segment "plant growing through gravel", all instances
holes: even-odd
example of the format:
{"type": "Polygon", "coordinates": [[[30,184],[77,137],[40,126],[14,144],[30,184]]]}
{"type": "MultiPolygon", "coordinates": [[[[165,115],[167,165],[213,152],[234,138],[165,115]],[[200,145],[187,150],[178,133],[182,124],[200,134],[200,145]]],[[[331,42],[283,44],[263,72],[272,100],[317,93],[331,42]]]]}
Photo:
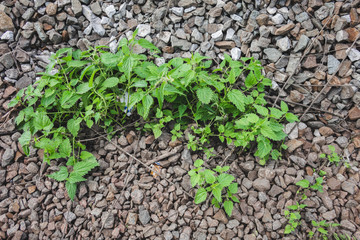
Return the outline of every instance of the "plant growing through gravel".
{"type": "Polygon", "coordinates": [[[328,238],[329,230],[326,229],[331,229],[332,227],[336,227],[341,225],[337,223],[329,223],[325,220],[319,221],[319,222],[312,220],[312,224],[313,228],[308,234],[309,238],[313,238],[317,235],[324,240],[330,239],[328,238]]]}
{"type": "Polygon", "coordinates": [[[325,158],[328,159],[329,163],[329,164],[334,163],[337,167],[340,162],[340,157],[336,152],[336,150],[334,146],[330,145],[328,147],[331,153],[329,154],[327,154],[323,153],[319,155],[319,157],[325,159],[325,158]]]}
{"type": "Polygon", "coordinates": [[[296,229],[300,224],[301,218],[300,211],[306,207],[308,205],[302,204],[297,203],[293,205],[291,205],[287,207],[289,210],[285,210],[284,213],[285,217],[288,219],[288,223],[285,227],[284,234],[289,234],[295,231],[296,229]]]}
{"type": "Polygon", "coordinates": [[[238,198],[233,194],[236,194],[238,190],[238,184],[232,182],[236,179],[232,175],[225,173],[231,167],[227,166],[222,167],[218,166],[213,170],[202,168],[204,161],[200,159],[197,159],[194,164],[195,168],[188,172],[191,178],[191,183],[192,187],[198,186],[199,188],[196,193],[194,201],[197,204],[204,202],[207,198],[212,196],[211,203],[219,209],[223,204],[224,209],[228,216],[231,216],[233,208],[233,202],[239,203],[238,198]]]}
{"type": "Polygon", "coordinates": [[[117,54],[106,51],[107,46],[98,46],[83,52],[69,48],[60,49],[52,56],[49,64],[39,80],[34,85],[20,91],[10,103],[10,107],[23,106],[16,119],[17,125],[24,131],[19,141],[25,153],[29,154],[32,147],[44,149],[44,161],[49,163],[54,160],[65,159],[66,167],[60,160],[60,171],[50,176],[57,180],[65,180],[70,199],[74,199],[77,182],[85,180],[84,175],[98,165],[81,141],[86,135],[85,130],[91,129],[95,126],[103,128],[110,136],[114,134],[114,126],[129,123],[129,111],[134,109],[145,122],[144,128],[153,131],[156,138],[160,136],[164,128],[171,122],[173,139],[182,137],[187,129],[188,147],[195,151],[203,150],[210,156],[212,149],[205,146],[214,138],[247,150],[256,144],[257,148],[255,153],[261,164],[265,164],[268,158],[278,159],[282,153],[273,146],[273,142],[281,141],[286,137],[281,122],[286,121],[292,122],[298,120],[294,114],[288,112],[288,106],[282,101],[280,109],[268,107],[264,92],[266,87],[272,85],[271,81],[261,74],[262,68],[260,62],[251,58],[241,58],[241,61],[234,61],[227,55],[217,68],[213,67],[213,62],[196,53],[190,58],[175,58],[160,66],[155,65],[150,58],[157,57],[156,55],[135,54],[132,50],[137,44],[155,54],[159,51],[153,44],[144,39],[136,40],[137,30],[129,41],[125,38],[120,40],[117,54]]]}

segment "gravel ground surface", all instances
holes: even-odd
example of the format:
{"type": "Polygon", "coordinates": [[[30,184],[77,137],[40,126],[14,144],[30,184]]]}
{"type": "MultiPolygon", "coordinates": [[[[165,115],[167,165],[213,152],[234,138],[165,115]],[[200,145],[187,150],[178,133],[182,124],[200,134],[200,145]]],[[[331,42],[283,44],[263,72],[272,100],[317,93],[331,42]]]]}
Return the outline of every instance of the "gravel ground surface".
{"type": "MultiPolygon", "coordinates": [[[[335,222],[342,224],[335,231],[360,240],[360,179],[358,166],[360,159],[360,56],[359,25],[360,1],[298,0],[245,0],[241,1],[213,0],[134,0],[130,1],[60,0],[53,1],[37,0],[3,0],[0,4],[0,239],[218,239],[306,239],[306,232],[311,226],[311,220],[335,222]],[[50,55],[58,49],[68,46],[85,50],[88,46],[109,45],[112,52],[116,51],[118,39],[131,36],[136,27],[139,31],[138,35],[156,44],[163,52],[158,64],[177,56],[188,57],[195,51],[219,61],[226,52],[234,59],[250,55],[263,63],[265,75],[274,81],[268,96],[269,102],[279,104],[280,100],[288,101],[301,120],[300,124],[286,124],[285,129],[289,135],[286,142],[289,147],[282,160],[269,162],[265,167],[259,165],[252,155],[231,154],[226,161],[240,186],[240,204],[236,204],[231,218],[209,204],[195,205],[187,193],[194,195],[187,172],[193,165],[193,161],[201,156],[188,150],[184,141],[171,142],[171,134],[165,133],[158,139],[144,133],[129,131],[116,135],[112,142],[146,164],[159,157],[165,179],[152,177],[145,166],[126,155],[113,145],[99,139],[88,144],[100,163],[99,169],[94,171],[85,183],[80,184],[76,199],[73,203],[67,195],[64,184],[45,177],[58,168],[42,163],[42,152],[33,150],[29,157],[24,156],[18,141],[20,134],[15,128],[16,110],[6,107],[17,91],[35,82],[38,72],[44,71],[50,55]],[[295,235],[284,235],[286,206],[294,204],[297,187],[295,183],[304,178],[314,183],[320,167],[327,172],[324,182],[324,192],[309,191],[301,226],[295,235]],[[328,165],[318,157],[321,152],[329,153],[328,145],[333,145],[337,152],[351,167],[328,165]]],[[[224,146],[215,146],[217,156],[207,163],[211,166],[221,163],[232,151],[224,146]]],[[[135,51],[141,53],[146,51],[139,46],[135,51]]]]}

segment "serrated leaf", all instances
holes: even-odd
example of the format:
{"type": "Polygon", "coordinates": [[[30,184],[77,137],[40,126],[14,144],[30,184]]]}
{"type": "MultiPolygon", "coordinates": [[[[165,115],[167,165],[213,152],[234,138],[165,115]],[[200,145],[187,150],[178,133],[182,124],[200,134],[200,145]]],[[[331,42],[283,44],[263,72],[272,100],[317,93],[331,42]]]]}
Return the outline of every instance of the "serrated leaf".
{"type": "Polygon", "coordinates": [[[234,183],[230,184],[228,188],[231,193],[233,194],[237,193],[238,189],[238,183],[234,183]]]}
{"type": "Polygon", "coordinates": [[[205,177],[205,181],[209,184],[211,184],[215,182],[216,180],[215,175],[214,177],[214,172],[208,169],[207,168],[204,172],[205,177]]]}
{"type": "Polygon", "coordinates": [[[272,145],[271,145],[269,140],[264,138],[265,137],[258,137],[257,141],[258,143],[257,148],[257,152],[256,150],[255,156],[262,158],[266,157],[270,152],[272,148],[272,145]]]}
{"type": "Polygon", "coordinates": [[[142,38],[138,40],[138,43],[141,47],[152,50],[159,51],[159,49],[154,45],[152,43],[145,39],[142,38]]]}
{"type": "Polygon", "coordinates": [[[218,185],[212,189],[212,193],[214,197],[215,197],[218,202],[222,202],[222,196],[221,196],[222,194],[221,193],[223,188],[220,184],[218,185]]]}
{"type": "Polygon", "coordinates": [[[264,116],[268,116],[268,109],[265,107],[258,105],[254,105],[255,108],[260,115],[264,116]]]}
{"type": "Polygon", "coordinates": [[[88,61],[74,60],[70,61],[68,61],[67,64],[69,67],[82,67],[89,63],[88,61]]]}
{"type": "Polygon", "coordinates": [[[66,108],[64,109],[68,109],[70,108],[75,104],[77,100],[79,100],[81,96],[73,92],[67,91],[65,91],[62,96],[60,100],[61,107],[66,108]]]}
{"type": "Polygon", "coordinates": [[[298,181],[296,184],[296,185],[301,187],[304,188],[308,188],[310,184],[310,182],[306,179],[305,179],[298,181]]]}
{"type": "Polygon", "coordinates": [[[224,187],[226,187],[230,185],[235,178],[234,177],[234,176],[228,174],[222,173],[224,174],[220,174],[218,177],[218,182],[224,187]]]}
{"type": "Polygon", "coordinates": [[[25,131],[18,140],[21,145],[22,146],[29,145],[31,138],[31,132],[29,131],[25,131]]]}
{"type": "Polygon", "coordinates": [[[245,115],[248,121],[252,123],[257,123],[259,121],[259,117],[255,114],[252,113],[245,115]]]}
{"type": "Polygon", "coordinates": [[[68,171],[66,167],[65,166],[61,166],[59,171],[56,172],[49,175],[47,176],[55,180],[59,181],[63,181],[67,179],[68,175],[68,171]]]}
{"type": "Polygon", "coordinates": [[[86,179],[80,175],[76,173],[72,172],[71,172],[69,177],[68,180],[71,183],[76,183],[84,181],[86,181],[86,179]]]}
{"type": "Polygon", "coordinates": [[[138,89],[138,91],[132,94],[131,94],[128,108],[131,109],[136,104],[142,100],[145,95],[145,92],[141,90],[139,91],[138,89]]]}
{"type": "Polygon", "coordinates": [[[65,157],[70,157],[72,151],[72,147],[69,139],[67,138],[66,138],[59,147],[59,153],[63,156],[61,157],[67,158],[65,157]]]}
{"type": "Polygon", "coordinates": [[[52,129],[53,125],[53,124],[48,116],[44,113],[37,113],[36,115],[35,113],[35,118],[33,120],[33,124],[36,130],[41,130],[50,131],[52,129]]]}
{"type": "Polygon", "coordinates": [[[207,197],[207,192],[204,188],[200,188],[196,193],[194,200],[195,204],[197,204],[201,203],[205,201],[207,197]]]}
{"type": "Polygon", "coordinates": [[[232,213],[233,207],[233,202],[228,200],[224,202],[224,209],[228,216],[230,217],[232,213]]]}
{"type": "Polygon", "coordinates": [[[272,108],[268,108],[270,109],[271,116],[275,118],[276,119],[280,119],[284,114],[284,112],[278,109],[274,108],[270,107],[272,108]]]}
{"type": "Polygon", "coordinates": [[[211,100],[212,100],[214,96],[214,92],[208,87],[205,87],[198,89],[196,92],[198,98],[201,102],[205,104],[209,104],[211,100]]]}
{"type": "Polygon", "coordinates": [[[203,166],[201,165],[205,162],[201,159],[197,159],[194,163],[194,166],[198,168],[198,167],[203,166]]]}
{"type": "Polygon", "coordinates": [[[146,95],[142,100],[144,110],[142,118],[147,119],[148,116],[152,105],[153,105],[154,101],[152,97],[150,95],[146,95]]]}
{"type": "Polygon", "coordinates": [[[295,115],[291,113],[286,113],[285,117],[287,121],[291,123],[294,122],[299,121],[298,117],[295,115]]]}
{"type": "Polygon", "coordinates": [[[117,55],[110,53],[105,52],[107,53],[102,53],[100,58],[102,63],[106,66],[109,67],[115,67],[118,63],[120,59],[119,58],[117,55]]]}
{"type": "Polygon", "coordinates": [[[284,113],[288,112],[289,108],[288,110],[288,105],[283,101],[281,101],[281,111],[286,112],[284,113]]]}
{"type": "Polygon", "coordinates": [[[247,88],[251,88],[252,87],[258,82],[253,72],[251,70],[250,72],[247,76],[245,80],[245,85],[247,88]]]}
{"type": "Polygon", "coordinates": [[[70,197],[71,200],[74,200],[75,194],[76,196],[77,184],[75,183],[71,183],[68,181],[67,180],[65,186],[69,197],[70,197]]]}
{"type": "Polygon", "coordinates": [[[195,175],[191,176],[190,182],[191,182],[192,187],[194,187],[199,183],[201,178],[200,174],[193,174],[195,175]]]}
{"type": "Polygon", "coordinates": [[[289,225],[286,225],[284,232],[284,234],[290,234],[292,232],[292,228],[291,225],[287,224],[289,225]]]}
{"type": "Polygon", "coordinates": [[[246,99],[244,95],[240,90],[234,89],[230,91],[227,96],[230,102],[234,104],[239,111],[243,112],[245,111],[245,105],[246,99]]]}
{"type": "Polygon", "coordinates": [[[80,124],[82,120],[81,118],[76,118],[78,119],[72,119],[68,120],[67,124],[67,128],[74,137],[77,137],[78,133],[78,132],[80,129],[80,124]]]}
{"type": "Polygon", "coordinates": [[[108,89],[106,88],[111,88],[117,86],[117,85],[119,82],[119,78],[115,77],[111,77],[107,79],[101,84],[101,88],[108,89]]]}

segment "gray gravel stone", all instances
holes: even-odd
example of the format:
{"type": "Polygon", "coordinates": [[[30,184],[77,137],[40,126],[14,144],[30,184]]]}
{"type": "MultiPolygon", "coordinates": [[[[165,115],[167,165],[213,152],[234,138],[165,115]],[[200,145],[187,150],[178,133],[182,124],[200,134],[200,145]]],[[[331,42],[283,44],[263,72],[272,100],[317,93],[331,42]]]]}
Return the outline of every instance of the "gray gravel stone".
{"type": "Polygon", "coordinates": [[[144,194],[142,190],[136,189],[132,191],[131,195],[132,201],[136,204],[141,204],[143,200],[144,196],[144,194]]]}
{"type": "Polygon", "coordinates": [[[284,52],[288,51],[291,47],[291,41],[287,36],[283,38],[282,38],[278,40],[277,39],[276,46],[279,48],[284,52]]]}
{"type": "Polygon", "coordinates": [[[148,211],[148,210],[141,206],[139,210],[139,218],[140,222],[144,225],[148,224],[150,220],[150,215],[148,211]]]}
{"type": "Polygon", "coordinates": [[[263,192],[264,192],[270,189],[270,181],[266,179],[260,178],[256,179],[253,183],[253,187],[257,190],[263,192]]]}
{"type": "Polygon", "coordinates": [[[1,162],[1,166],[4,167],[8,166],[14,158],[15,154],[15,151],[13,149],[7,148],[3,154],[2,157],[1,162]]]}
{"type": "Polygon", "coordinates": [[[64,213],[64,217],[67,222],[69,223],[73,222],[76,218],[76,215],[72,212],[68,211],[64,213]]]}
{"type": "Polygon", "coordinates": [[[274,48],[266,48],[265,50],[264,48],[264,53],[266,54],[268,58],[271,62],[275,62],[279,59],[282,54],[280,51],[274,48]]]}
{"type": "Polygon", "coordinates": [[[308,37],[304,34],[302,35],[301,35],[297,44],[295,47],[294,52],[298,52],[304,50],[306,48],[309,41],[310,40],[309,37],[308,37]]]}
{"type": "Polygon", "coordinates": [[[336,59],[333,55],[328,55],[328,60],[327,64],[328,70],[328,74],[332,74],[336,72],[337,69],[340,64],[340,61],[336,59]]]}
{"type": "Polygon", "coordinates": [[[349,49],[348,58],[349,56],[349,58],[352,62],[360,60],[360,51],[354,48],[353,48],[349,49]]]}

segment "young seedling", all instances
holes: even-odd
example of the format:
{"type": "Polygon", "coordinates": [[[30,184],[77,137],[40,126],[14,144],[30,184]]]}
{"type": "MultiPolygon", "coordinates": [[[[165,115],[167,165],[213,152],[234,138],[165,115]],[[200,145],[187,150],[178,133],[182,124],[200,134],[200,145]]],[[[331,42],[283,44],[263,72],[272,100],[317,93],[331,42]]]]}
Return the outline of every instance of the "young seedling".
{"type": "Polygon", "coordinates": [[[320,154],[320,156],[318,157],[325,159],[323,158],[327,158],[329,162],[329,164],[330,164],[334,163],[337,167],[341,160],[340,157],[336,152],[336,150],[334,146],[330,145],[328,147],[331,152],[330,154],[326,154],[324,153],[320,154]]]}
{"type": "Polygon", "coordinates": [[[306,205],[304,204],[300,204],[297,202],[296,204],[288,206],[288,209],[290,210],[285,210],[284,213],[285,217],[288,219],[288,223],[285,227],[284,234],[289,234],[295,231],[298,226],[300,225],[301,218],[300,211],[306,207],[306,205]]]}
{"type": "Polygon", "coordinates": [[[323,220],[319,222],[312,220],[312,224],[313,228],[308,234],[308,235],[311,239],[315,237],[317,235],[324,240],[328,240],[329,229],[331,229],[332,227],[336,227],[341,225],[337,223],[329,223],[325,221],[327,220],[323,220]]]}
{"type": "Polygon", "coordinates": [[[233,194],[236,194],[238,190],[238,184],[232,182],[236,179],[231,175],[224,172],[229,171],[229,166],[223,166],[225,167],[217,166],[213,171],[209,169],[202,168],[204,161],[200,159],[197,159],[194,164],[195,168],[188,172],[191,178],[191,184],[194,188],[197,184],[199,188],[196,192],[194,202],[197,204],[204,202],[207,198],[212,196],[212,201],[210,202],[218,208],[222,205],[224,209],[228,216],[231,216],[233,208],[234,202],[239,203],[238,198],[233,194]]]}

